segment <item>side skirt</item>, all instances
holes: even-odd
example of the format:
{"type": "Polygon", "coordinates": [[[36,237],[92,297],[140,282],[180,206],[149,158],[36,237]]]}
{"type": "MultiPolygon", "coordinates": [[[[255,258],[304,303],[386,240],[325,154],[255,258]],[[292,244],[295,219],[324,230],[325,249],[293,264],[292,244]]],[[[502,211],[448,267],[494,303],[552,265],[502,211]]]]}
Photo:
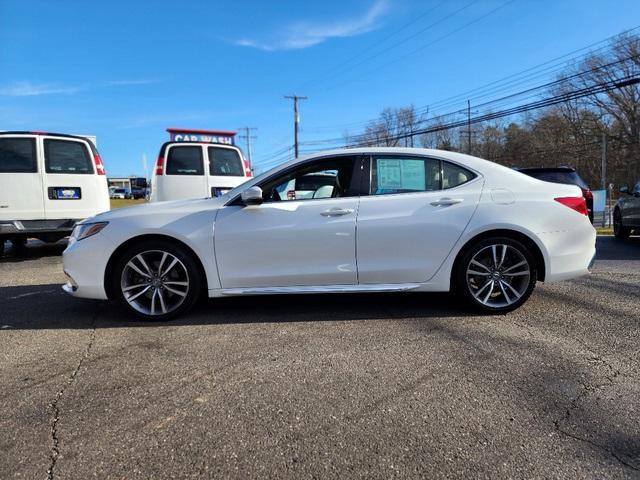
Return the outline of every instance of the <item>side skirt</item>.
{"type": "Polygon", "coordinates": [[[401,284],[375,284],[353,285],[302,286],[280,287],[261,287],[241,288],[215,289],[209,290],[209,297],[252,295],[296,294],[333,293],[356,293],[379,292],[394,292],[414,290],[424,286],[424,284],[418,283],[405,283],[401,284]]]}

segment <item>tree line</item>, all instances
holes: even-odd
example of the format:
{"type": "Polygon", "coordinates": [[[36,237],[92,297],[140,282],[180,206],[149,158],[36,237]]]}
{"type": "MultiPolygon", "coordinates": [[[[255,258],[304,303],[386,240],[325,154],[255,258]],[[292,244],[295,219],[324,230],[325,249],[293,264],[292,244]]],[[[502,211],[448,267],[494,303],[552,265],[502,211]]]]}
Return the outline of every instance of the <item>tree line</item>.
{"type": "MultiPolygon", "coordinates": [[[[634,184],[640,180],[640,83],[626,82],[613,90],[603,93],[597,93],[517,116],[450,129],[438,129],[438,125],[445,125],[449,119],[445,116],[430,116],[428,111],[419,113],[413,105],[396,108],[385,108],[376,119],[367,124],[362,134],[352,137],[345,133],[346,144],[353,146],[399,146],[435,148],[472,154],[510,167],[573,166],[593,189],[599,189],[602,181],[601,170],[603,148],[606,148],[607,171],[606,182],[617,186],[634,184]],[[426,124],[432,132],[424,134],[413,133],[425,128],[426,124]]],[[[627,78],[640,75],[640,36],[625,34],[614,39],[606,50],[587,55],[579,62],[567,65],[546,95],[559,95],[622,78],[627,78]]]]}

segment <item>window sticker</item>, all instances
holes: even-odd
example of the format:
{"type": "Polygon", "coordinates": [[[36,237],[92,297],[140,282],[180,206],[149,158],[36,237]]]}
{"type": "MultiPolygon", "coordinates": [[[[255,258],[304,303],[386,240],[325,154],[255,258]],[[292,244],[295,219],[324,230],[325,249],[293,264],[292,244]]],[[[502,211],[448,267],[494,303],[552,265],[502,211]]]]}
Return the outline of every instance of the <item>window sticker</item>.
{"type": "Polygon", "coordinates": [[[422,191],[426,190],[425,165],[424,161],[419,159],[377,159],[376,167],[377,169],[377,186],[378,190],[409,190],[422,191]]]}

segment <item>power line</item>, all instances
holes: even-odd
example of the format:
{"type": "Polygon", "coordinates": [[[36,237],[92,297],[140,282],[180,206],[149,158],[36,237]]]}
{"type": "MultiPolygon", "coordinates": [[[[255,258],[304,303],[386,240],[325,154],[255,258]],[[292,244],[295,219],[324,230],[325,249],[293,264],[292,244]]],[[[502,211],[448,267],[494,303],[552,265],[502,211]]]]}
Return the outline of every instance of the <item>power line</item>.
{"type": "Polygon", "coordinates": [[[351,82],[364,76],[368,76],[381,68],[383,68],[402,60],[419,52],[432,45],[450,37],[455,34],[479,22],[517,0],[508,0],[497,7],[496,7],[485,14],[477,18],[466,23],[460,27],[425,44],[393,60],[387,62],[375,68],[362,73],[357,76],[334,85],[325,90],[331,90],[351,82]]]}
{"type": "MultiPolygon", "coordinates": [[[[415,113],[419,116],[427,112],[434,112],[468,99],[475,102],[487,97],[493,93],[499,92],[508,86],[513,87],[527,83],[544,75],[548,76],[556,72],[566,69],[567,64],[580,61],[603,50],[608,50],[612,41],[620,36],[630,34],[639,29],[640,26],[636,26],[617,34],[606,38],[575,50],[566,53],[552,59],[472,89],[431,103],[425,107],[418,107],[415,113]],[[594,50],[593,46],[603,45],[594,50]],[[579,55],[574,55],[580,52],[586,52],[579,55]]],[[[310,127],[307,131],[336,131],[349,128],[363,127],[372,120],[367,120],[338,125],[310,127]]],[[[418,121],[418,124],[427,122],[427,119],[418,121]]]]}
{"type": "MultiPolygon", "coordinates": [[[[462,7],[432,23],[415,33],[357,62],[353,63],[361,54],[372,48],[366,49],[359,54],[342,63],[341,65],[346,64],[346,68],[341,69],[331,75],[323,77],[317,77],[306,84],[315,84],[327,78],[334,78],[338,75],[352,70],[357,67],[372,60],[393,49],[420,35],[470,7],[480,0],[473,0],[462,7]]],[[[410,25],[442,5],[447,2],[445,1],[424,13],[407,25],[410,25]]],[[[402,30],[397,30],[377,44],[382,43],[399,31],[402,30]]],[[[376,44],[372,45],[375,49],[376,44]]]]}

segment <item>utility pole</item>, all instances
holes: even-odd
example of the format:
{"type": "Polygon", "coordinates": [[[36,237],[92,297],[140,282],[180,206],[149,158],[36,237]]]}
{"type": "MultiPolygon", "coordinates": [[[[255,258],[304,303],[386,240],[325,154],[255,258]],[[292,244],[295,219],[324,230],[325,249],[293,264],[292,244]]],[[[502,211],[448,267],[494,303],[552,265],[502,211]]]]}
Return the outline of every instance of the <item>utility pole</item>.
{"type": "Polygon", "coordinates": [[[468,137],[468,145],[467,149],[469,156],[471,153],[471,113],[470,100],[468,100],[467,103],[468,104],[467,113],[468,118],[467,125],[468,129],[467,133],[468,137]]]}
{"type": "MultiPolygon", "coordinates": [[[[607,156],[607,138],[606,133],[602,132],[602,143],[601,176],[601,186],[605,196],[605,202],[606,204],[606,195],[607,191],[606,178],[607,156]]],[[[607,216],[607,209],[605,204],[605,211],[603,213],[602,226],[605,227],[605,220],[607,216]]],[[[609,205],[609,210],[611,209],[611,205],[609,205]]]]}
{"type": "Polygon", "coordinates": [[[298,158],[299,154],[299,147],[298,136],[299,124],[298,101],[301,100],[305,100],[309,97],[303,96],[292,95],[290,96],[285,96],[284,98],[293,100],[294,112],[294,148],[295,158],[298,158]]]}
{"type": "Polygon", "coordinates": [[[601,163],[601,186],[602,190],[606,190],[606,178],[607,156],[607,138],[606,133],[602,133],[602,143],[601,148],[602,146],[601,163]]]}
{"type": "Polygon", "coordinates": [[[251,140],[258,138],[254,135],[251,135],[251,131],[257,130],[257,127],[242,127],[238,129],[246,133],[238,136],[246,141],[247,149],[247,155],[250,168],[252,168],[252,157],[251,140]]]}

